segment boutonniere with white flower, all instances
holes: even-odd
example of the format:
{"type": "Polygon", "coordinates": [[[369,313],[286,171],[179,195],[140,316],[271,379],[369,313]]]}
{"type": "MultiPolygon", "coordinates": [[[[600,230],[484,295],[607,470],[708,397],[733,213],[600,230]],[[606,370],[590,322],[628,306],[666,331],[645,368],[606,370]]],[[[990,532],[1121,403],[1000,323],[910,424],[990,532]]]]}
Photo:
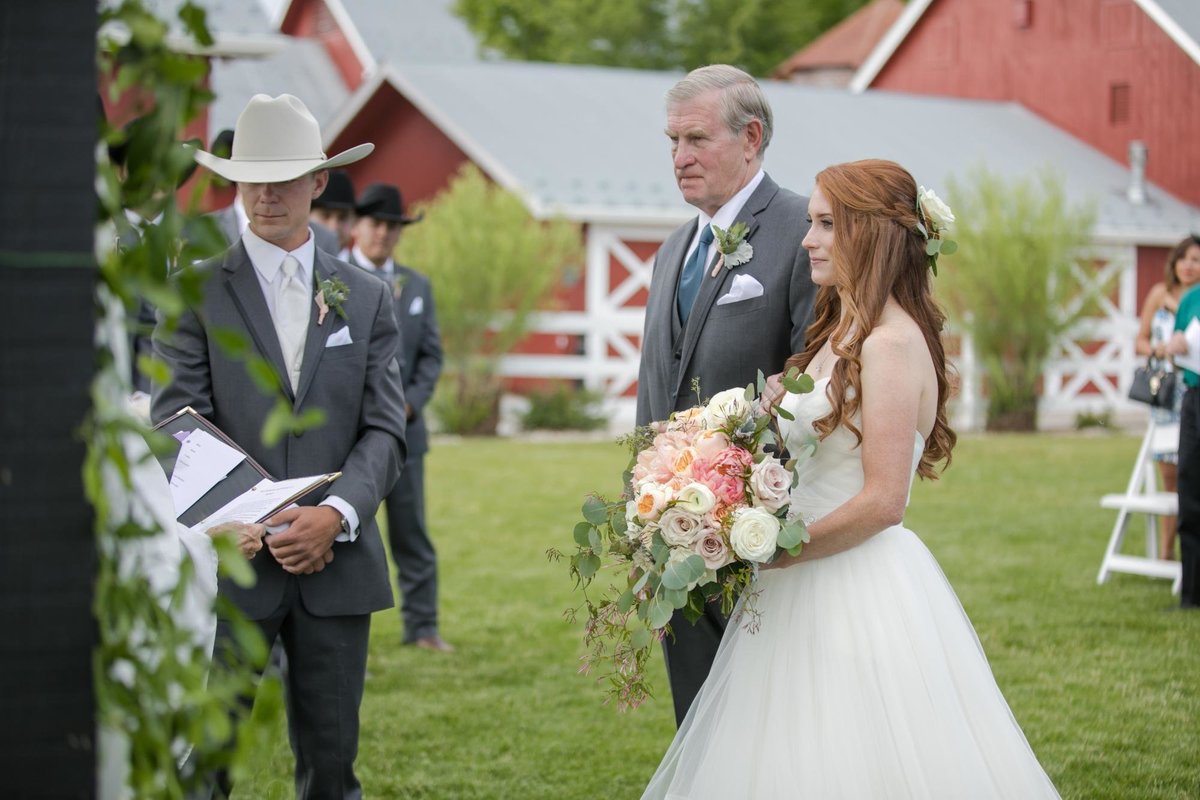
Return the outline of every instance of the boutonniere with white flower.
{"type": "Polygon", "coordinates": [[[715,242],[721,254],[714,266],[711,276],[715,278],[723,265],[727,270],[748,263],[753,255],[753,248],[746,240],[749,230],[747,225],[741,221],[733,225],[726,231],[715,225],[711,226],[715,242]]]}
{"type": "Polygon", "coordinates": [[[349,289],[339,277],[335,276],[319,282],[317,291],[314,299],[318,309],[318,326],[322,325],[327,314],[330,309],[334,310],[336,314],[344,320],[348,318],[343,306],[349,294],[349,289]]]}
{"type": "Polygon", "coordinates": [[[946,236],[956,220],[951,208],[930,189],[920,186],[917,197],[917,208],[919,220],[916,227],[926,240],[926,252],[931,270],[937,276],[937,260],[939,255],[952,255],[957,249],[957,243],[946,236]]]}

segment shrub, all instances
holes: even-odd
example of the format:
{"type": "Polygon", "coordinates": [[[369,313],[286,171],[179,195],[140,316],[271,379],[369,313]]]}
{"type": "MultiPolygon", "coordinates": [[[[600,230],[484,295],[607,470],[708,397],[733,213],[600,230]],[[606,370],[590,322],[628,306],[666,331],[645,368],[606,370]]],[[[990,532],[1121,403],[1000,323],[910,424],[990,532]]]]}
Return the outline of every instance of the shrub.
{"type": "Polygon", "coordinates": [[[560,384],[550,390],[533,394],[528,397],[531,406],[522,418],[522,427],[527,430],[570,430],[589,431],[601,429],[607,425],[607,418],[596,408],[603,399],[602,393],[584,389],[575,388],[565,384],[560,384]]]}

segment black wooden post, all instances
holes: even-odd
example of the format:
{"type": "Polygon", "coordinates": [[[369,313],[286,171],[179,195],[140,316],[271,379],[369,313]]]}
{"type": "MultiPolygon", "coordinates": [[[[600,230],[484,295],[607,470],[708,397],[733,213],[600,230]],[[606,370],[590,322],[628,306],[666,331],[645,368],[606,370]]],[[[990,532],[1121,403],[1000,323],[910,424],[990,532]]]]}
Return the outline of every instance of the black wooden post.
{"type": "Polygon", "coordinates": [[[88,407],[88,386],[93,374],[93,291],[96,274],[92,244],[96,207],[93,184],[97,110],[95,64],[96,0],[40,0],[0,3],[0,677],[0,794],[7,798],[72,798],[95,796],[94,711],[91,668],[95,631],[91,608],[95,567],[91,512],[83,492],[81,470],[85,449],[78,430],[88,407]]]}

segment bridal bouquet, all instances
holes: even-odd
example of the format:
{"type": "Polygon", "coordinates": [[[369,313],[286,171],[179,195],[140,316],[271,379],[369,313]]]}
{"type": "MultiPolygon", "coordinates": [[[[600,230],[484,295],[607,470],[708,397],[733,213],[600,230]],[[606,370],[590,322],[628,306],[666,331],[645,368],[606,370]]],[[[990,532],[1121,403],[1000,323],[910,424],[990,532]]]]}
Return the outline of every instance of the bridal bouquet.
{"type": "MultiPolygon", "coordinates": [[[[726,615],[753,581],[759,564],[769,562],[781,551],[796,555],[809,537],[798,510],[790,508],[790,493],[796,481],[793,458],[785,463],[770,446],[779,444],[771,414],[759,411],[753,386],[722,391],[707,402],[636,430],[621,441],[631,449],[631,461],[624,475],[625,493],[614,502],[593,494],[582,505],[583,520],[574,527],[575,552],[570,558],[570,569],[584,595],[584,604],[567,612],[570,620],[586,608],[584,673],[598,667],[621,708],[636,707],[651,694],[643,673],[653,647],[669,631],[672,613],[679,608],[692,623],[701,615],[705,602],[719,602],[726,615]],[[588,596],[588,588],[606,566],[612,568],[620,585],[610,585],[597,597],[588,596]]],[[[812,391],[813,379],[793,372],[783,378],[784,389],[793,393],[812,391]]],[[[748,595],[741,609],[754,624],[753,595],[748,595]]],[[[787,411],[776,406],[776,413],[791,420],[787,411]]],[[[757,388],[760,394],[765,383],[760,372],[757,388]]]]}

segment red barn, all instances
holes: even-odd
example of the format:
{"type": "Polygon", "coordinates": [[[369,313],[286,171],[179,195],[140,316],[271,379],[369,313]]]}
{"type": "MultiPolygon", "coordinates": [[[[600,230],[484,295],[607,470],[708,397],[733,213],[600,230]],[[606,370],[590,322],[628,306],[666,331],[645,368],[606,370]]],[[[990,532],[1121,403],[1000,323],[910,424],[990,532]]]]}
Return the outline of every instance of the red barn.
{"type": "MultiPolygon", "coordinates": [[[[671,229],[694,214],[678,196],[663,128],[663,94],[681,76],[676,73],[505,61],[480,53],[464,24],[449,12],[450,0],[293,0],[282,15],[284,31],[304,36],[265,62],[231,62],[214,69],[212,127],[230,127],[251,93],[289,91],[302,97],[321,121],[329,152],[364,140],[377,143],[376,154],[351,168],[358,185],[378,179],[398,184],[412,202],[432,198],[466,160],[522,199],[534,218],[562,217],[581,223],[587,250],[583,272],[561,288],[559,309],[540,315],[529,341],[503,364],[504,374],[516,379],[578,379],[608,395],[614,430],[631,425],[645,299],[654,251],[671,229]]],[[[895,158],[924,184],[942,190],[947,179],[981,164],[1006,176],[1036,174],[1049,162],[1057,166],[1071,201],[1098,200],[1096,255],[1099,275],[1116,277],[1121,288],[1085,344],[1063,343],[1071,363],[1048,376],[1043,418],[1050,424],[1069,424],[1079,410],[1136,410],[1124,400],[1123,383],[1132,372],[1132,322],[1138,249],[1166,244],[1200,219],[1197,209],[1152,183],[1143,186],[1151,202],[1136,204],[1125,192],[1136,179],[1117,161],[1011,101],[986,101],[873,91],[860,94],[770,81],[764,85],[775,113],[776,131],[764,167],[780,184],[807,193],[817,172],[829,163],[868,157],[895,158]]],[[[980,422],[978,378],[967,349],[959,364],[965,390],[955,410],[957,424],[968,428],[980,422]]]]}

